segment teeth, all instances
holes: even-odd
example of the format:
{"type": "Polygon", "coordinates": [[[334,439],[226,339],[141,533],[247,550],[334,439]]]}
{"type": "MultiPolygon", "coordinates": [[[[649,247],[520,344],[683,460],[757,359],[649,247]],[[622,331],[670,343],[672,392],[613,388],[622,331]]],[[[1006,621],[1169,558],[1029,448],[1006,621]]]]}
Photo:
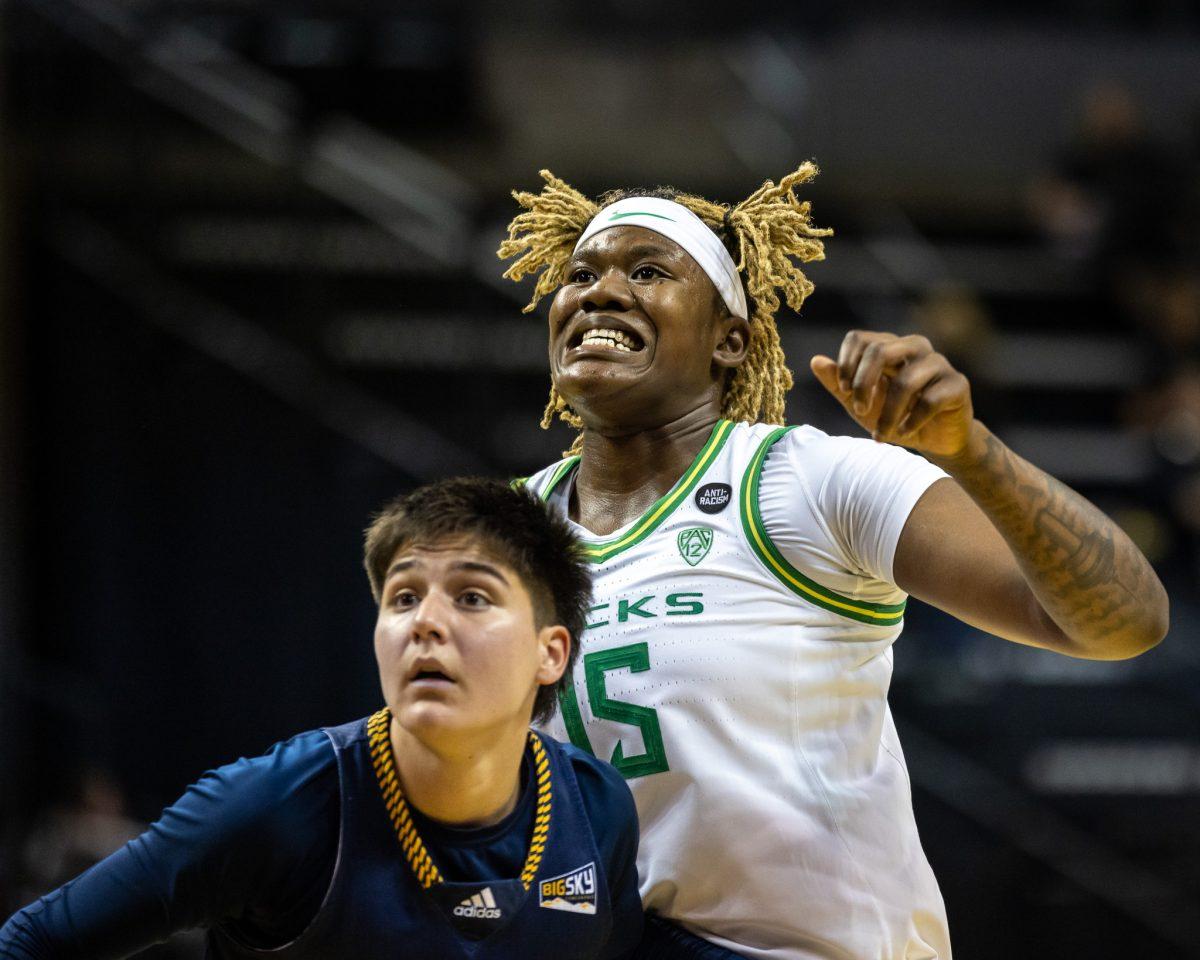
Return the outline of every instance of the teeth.
{"type": "Polygon", "coordinates": [[[635,348],[635,342],[632,337],[622,331],[612,329],[603,328],[585,332],[580,345],[598,346],[611,349],[615,349],[621,352],[632,352],[635,348]]]}

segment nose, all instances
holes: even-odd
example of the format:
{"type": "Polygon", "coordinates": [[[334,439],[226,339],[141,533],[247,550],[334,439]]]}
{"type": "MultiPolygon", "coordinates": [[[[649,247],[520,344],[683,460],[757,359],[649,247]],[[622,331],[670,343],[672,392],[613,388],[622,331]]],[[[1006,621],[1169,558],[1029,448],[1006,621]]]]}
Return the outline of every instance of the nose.
{"type": "Polygon", "coordinates": [[[585,290],[580,302],[584,312],[619,310],[624,311],[632,309],[634,305],[634,299],[628,281],[620,270],[613,268],[598,274],[591,286],[585,290]]]}
{"type": "Polygon", "coordinates": [[[444,642],[448,637],[448,618],[449,608],[447,599],[438,591],[430,591],[420,602],[411,621],[411,638],[414,642],[437,643],[444,642]]]}

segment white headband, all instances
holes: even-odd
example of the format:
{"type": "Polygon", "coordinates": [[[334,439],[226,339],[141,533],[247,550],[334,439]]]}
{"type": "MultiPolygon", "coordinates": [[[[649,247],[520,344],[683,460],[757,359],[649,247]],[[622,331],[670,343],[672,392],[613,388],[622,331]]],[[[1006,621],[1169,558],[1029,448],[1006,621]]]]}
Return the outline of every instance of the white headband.
{"type": "Polygon", "coordinates": [[[733,259],[715,233],[693,212],[671,200],[647,197],[630,197],[607,206],[591,220],[576,245],[575,250],[597,233],[618,226],[641,226],[671,239],[690,255],[713,282],[732,315],[748,320],[748,309],[744,290],[733,259]]]}

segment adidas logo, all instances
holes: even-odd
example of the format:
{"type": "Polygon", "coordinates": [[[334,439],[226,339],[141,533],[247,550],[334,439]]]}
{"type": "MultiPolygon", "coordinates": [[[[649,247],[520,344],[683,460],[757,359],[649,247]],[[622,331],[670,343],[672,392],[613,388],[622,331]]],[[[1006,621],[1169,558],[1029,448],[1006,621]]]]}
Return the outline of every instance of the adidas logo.
{"type": "Polygon", "coordinates": [[[501,911],[497,906],[489,886],[480,892],[464,900],[452,910],[453,914],[458,917],[485,919],[498,919],[501,915],[501,911]]]}

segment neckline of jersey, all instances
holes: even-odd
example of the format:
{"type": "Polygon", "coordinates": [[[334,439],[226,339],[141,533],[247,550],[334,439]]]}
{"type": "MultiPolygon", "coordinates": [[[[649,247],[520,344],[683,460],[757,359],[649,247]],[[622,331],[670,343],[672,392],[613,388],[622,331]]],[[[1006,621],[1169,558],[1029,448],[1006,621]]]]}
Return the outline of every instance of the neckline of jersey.
{"type": "MultiPolygon", "coordinates": [[[[733,421],[722,419],[717,421],[704,445],[673,487],[645,511],[639,518],[605,538],[580,537],[583,556],[589,561],[598,565],[642,541],[661,525],[697,484],[700,478],[721,452],[735,425],[733,421]]],[[[541,495],[543,500],[547,500],[566,477],[573,479],[581,458],[577,455],[562,462],[555,470],[541,495]]],[[[573,525],[580,530],[587,531],[580,524],[573,525]]]]}
{"type": "MultiPolygon", "coordinates": [[[[391,712],[384,706],[367,720],[367,738],[372,764],[386,809],[406,859],[418,883],[426,889],[445,881],[422,840],[400,786],[390,735],[391,712]]],[[[530,887],[540,867],[548,836],[551,814],[552,788],[548,756],[537,732],[529,730],[530,753],[537,787],[537,796],[534,823],[526,858],[519,880],[527,891],[530,887]]]]}

